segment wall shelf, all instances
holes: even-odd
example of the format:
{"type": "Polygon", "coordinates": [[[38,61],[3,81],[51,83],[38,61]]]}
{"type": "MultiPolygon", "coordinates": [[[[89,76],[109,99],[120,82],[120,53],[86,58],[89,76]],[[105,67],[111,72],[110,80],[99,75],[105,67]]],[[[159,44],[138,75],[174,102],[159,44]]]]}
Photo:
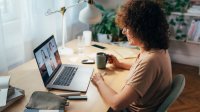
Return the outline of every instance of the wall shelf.
{"type": "Polygon", "coordinates": [[[171,37],[170,40],[174,41],[185,42],[186,42],[186,39],[183,39],[179,40],[171,37]]]}
{"type": "Polygon", "coordinates": [[[193,41],[189,40],[187,40],[187,43],[198,44],[200,45],[200,42],[193,41]]]}
{"type": "MultiPolygon", "coordinates": [[[[200,14],[190,13],[183,13],[184,16],[186,16],[199,17],[200,19],[200,14]]],[[[178,12],[173,12],[170,14],[175,15],[182,15],[182,13],[178,12]]]]}
{"type": "Polygon", "coordinates": [[[184,40],[178,40],[174,38],[170,38],[171,41],[183,42],[184,43],[193,44],[200,45],[200,42],[198,42],[190,40],[182,39],[184,40]]]}

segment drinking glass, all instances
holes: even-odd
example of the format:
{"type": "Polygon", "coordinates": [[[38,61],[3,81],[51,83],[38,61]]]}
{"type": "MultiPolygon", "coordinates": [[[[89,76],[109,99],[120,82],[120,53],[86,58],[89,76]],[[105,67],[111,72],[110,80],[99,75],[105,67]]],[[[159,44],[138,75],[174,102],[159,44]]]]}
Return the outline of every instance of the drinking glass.
{"type": "Polygon", "coordinates": [[[77,46],[77,52],[79,55],[83,55],[84,53],[84,46],[85,48],[84,41],[84,37],[82,36],[77,36],[77,41],[78,39],[77,46]]]}

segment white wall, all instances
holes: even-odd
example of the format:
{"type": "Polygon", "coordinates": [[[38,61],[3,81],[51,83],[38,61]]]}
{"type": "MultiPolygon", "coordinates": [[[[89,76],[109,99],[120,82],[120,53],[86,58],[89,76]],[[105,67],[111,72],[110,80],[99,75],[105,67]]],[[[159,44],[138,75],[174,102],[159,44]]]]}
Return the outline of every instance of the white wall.
{"type": "Polygon", "coordinates": [[[169,50],[172,61],[174,62],[190,65],[196,66],[200,66],[200,44],[195,44],[189,43],[178,41],[170,41],[170,46],[169,50]]]}

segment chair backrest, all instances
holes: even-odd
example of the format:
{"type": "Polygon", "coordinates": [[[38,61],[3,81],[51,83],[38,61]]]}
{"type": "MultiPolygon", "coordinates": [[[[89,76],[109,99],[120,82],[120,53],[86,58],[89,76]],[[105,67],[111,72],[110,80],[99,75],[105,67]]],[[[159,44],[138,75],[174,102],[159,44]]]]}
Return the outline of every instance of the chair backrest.
{"type": "Polygon", "coordinates": [[[157,111],[158,112],[163,112],[167,111],[167,109],[179,96],[183,90],[185,85],[185,79],[184,75],[180,74],[176,75],[173,79],[172,86],[171,90],[169,94],[162,104],[160,106],[157,111]]]}

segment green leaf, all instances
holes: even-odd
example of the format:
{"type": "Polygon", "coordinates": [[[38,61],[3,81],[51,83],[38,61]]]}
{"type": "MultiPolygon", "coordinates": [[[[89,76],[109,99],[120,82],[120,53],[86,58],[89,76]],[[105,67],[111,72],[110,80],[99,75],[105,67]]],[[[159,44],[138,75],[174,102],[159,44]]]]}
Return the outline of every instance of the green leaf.
{"type": "Polygon", "coordinates": [[[188,24],[184,22],[180,25],[186,26],[188,24]]]}
{"type": "MultiPolygon", "coordinates": [[[[92,26],[93,31],[96,37],[98,33],[109,34],[110,34],[115,38],[120,37],[119,34],[120,36],[120,31],[118,26],[117,26],[115,22],[116,12],[114,9],[110,10],[107,10],[102,7],[100,6],[102,5],[98,6],[99,10],[100,8],[103,14],[102,20],[101,23],[100,23],[93,25],[92,26]]],[[[114,40],[118,40],[120,39],[116,39],[114,40]]]]}
{"type": "Polygon", "coordinates": [[[182,34],[181,37],[186,38],[188,36],[186,34],[182,34]]]}
{"type": "Polygon", "coordinates": [[[176,25],[176,24],[174,20],[175,19],[171,19],[169,23],[170,24],[174,26],[176,25]]]}
{"type": "Polygon", "coordinates": [[[105,11],[104,7],[102,5],[95,2],[95,4],[94,5],[103,12],[105,11]]]}
{"type": "Polygon", "coordinates": [[[178,40],[182,39],[181,38],[181,36],[177,35],[176,38],[178,40]]]}
{"type": "Polygon", "coordinates": [[[182,33],[182,32],[179,28],[178,30],[177,28],[176,33],[182,33]]]}

